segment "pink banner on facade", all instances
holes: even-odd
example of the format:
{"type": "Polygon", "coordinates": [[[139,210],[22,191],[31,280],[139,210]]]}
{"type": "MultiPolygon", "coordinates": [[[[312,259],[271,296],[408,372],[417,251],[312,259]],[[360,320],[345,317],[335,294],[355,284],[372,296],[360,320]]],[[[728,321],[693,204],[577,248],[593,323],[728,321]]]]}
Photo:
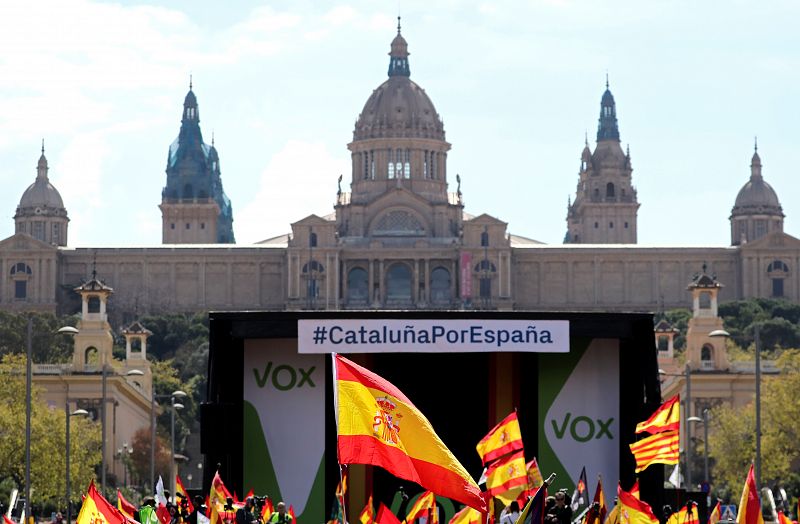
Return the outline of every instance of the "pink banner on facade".
{"type": "Polygon", "coordinates": [[[466,300],[472,298],[472,289],[471,266],[471,261],[472,257],[470,252],[462,252],[461,255],[460,267],[461,283],[461,299],[466,300]]]}

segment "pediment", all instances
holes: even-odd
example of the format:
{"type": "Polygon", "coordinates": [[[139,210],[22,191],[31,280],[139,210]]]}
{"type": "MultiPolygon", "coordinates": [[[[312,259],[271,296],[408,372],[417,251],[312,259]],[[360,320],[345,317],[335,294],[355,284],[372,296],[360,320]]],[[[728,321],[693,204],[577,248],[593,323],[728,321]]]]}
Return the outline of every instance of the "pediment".
{"type": "Polygon", "coordinates": [[[507,222],[501,220],[486,213],[482,214],[474,217],[464,222],[473,225],[498,225],[507,226],[507,222]]]}
{"type": "Polygon", "coordinates": [[[764,236],[754,241],[741,245],[740,248],[743,252],[766,249],[773,250],[789,250],[800,249],[800,239],[780,231],[775,231],[764,236]]]}
{"type": "Polygon", "coordinates": [[[315,214],[311,214],[304,218],[291,224],[292,227],[297,226],[314,226],[333,225],[333,222],[315,214]]]}
{"type": "Polygon", "coordinates": [[[4,251],[8,252],[13,251],[42,251],[53,252],[57,251],[57,247],[46,243],[35,238],[26,233],[15,233],[15,234],[0,241],[0,251],[4,251]]]}
{"type": "Polygon", "coordinates": [[[396,206],[409,205],[419,210],[421,206],[427,207],[431,206],[430,202],[424,198],[403,187],[399,187],[387,192],[383,194],[367,205],[367,208],[385,208],[391,206],[396,206]]]}

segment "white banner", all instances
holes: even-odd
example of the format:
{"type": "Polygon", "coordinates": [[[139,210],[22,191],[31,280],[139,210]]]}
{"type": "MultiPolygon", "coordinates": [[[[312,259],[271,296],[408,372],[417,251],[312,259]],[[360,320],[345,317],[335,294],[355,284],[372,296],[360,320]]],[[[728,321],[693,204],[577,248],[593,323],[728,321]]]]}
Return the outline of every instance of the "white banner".
{"type": "Polygon", "coordinates": [[[299,319],[298,324],[298,353],[423,353],[520,352],[569,353],[569,322],[565,320],[543,320],[421,319],[299,319]]]}

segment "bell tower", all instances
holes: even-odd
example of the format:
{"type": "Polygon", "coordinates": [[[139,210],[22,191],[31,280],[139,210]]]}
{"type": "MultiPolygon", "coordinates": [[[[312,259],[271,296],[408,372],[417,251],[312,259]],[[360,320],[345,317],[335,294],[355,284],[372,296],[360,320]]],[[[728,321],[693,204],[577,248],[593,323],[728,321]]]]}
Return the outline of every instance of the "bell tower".
{"type": "Polygon", "coordinates": [[[716,280],[716,275],[707,275],[707,267],[705,262],[702,267],[702,272],[695,275],[687,288],[692,294],[692,316],[689,320],[686,338],[686,356],[687,362],[692,370],[708,371],[727,370],[729,366],[724,337],[713,337],[709,335],[714,331],[723,329],[723,322],[718,313],[718,294],[723,285],[716,280]]]}
{"type": "Polygon", "coordinates": [[[601,106],[595,151],[591,153],[587,136],[582,154],[575,200],[568,207],[566,243],[599,244],[635,244],[637,240],[637,216],[639,205],[636,191],[632,183],[632,169],[630,151],[621,148],[615,101],[606,79],[606,89],[601,99],[601,106]]]}
{"type": "Polygon", "coordinates": [[[113,339],[107,316],[107,301],[114,290],[97,278],[96,272],[93,268],[91,279],[74,289],[81,297],[81,316],[77,326],[78,332],[74,337],[74,347],[73,364],[76,369],[84,369],[88,366],[98,366],[109,365],[112,359],[113,339]]]}

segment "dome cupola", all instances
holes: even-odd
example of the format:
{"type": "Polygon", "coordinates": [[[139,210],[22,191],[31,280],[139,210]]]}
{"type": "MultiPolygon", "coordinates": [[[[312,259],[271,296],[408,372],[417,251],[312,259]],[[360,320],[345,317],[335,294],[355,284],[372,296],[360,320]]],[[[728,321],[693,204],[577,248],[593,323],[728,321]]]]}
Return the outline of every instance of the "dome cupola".
{"type": "Polygon", "coordinates": [[[783,220],[785,216],[776,192],[763,178],[761,161],[756,143],[754,153],[751,160],[751,174],[749,179],[738,193],[730,216],[732,231],[732,245],[737,245],[760,238],[770,232],[783,230],[783,220]]]}
{"type": "Polygon", "coordinates": [[[56,245],[66,245],[68,216],[61,196],[57,189],[50,183],[48,175],[49,168],[42,143],[41,154],[37,164],[37,176],[34,182],[24,192],[21,198],[14,217],[17,232],[25,232],[42,241],[56,245]]]}

